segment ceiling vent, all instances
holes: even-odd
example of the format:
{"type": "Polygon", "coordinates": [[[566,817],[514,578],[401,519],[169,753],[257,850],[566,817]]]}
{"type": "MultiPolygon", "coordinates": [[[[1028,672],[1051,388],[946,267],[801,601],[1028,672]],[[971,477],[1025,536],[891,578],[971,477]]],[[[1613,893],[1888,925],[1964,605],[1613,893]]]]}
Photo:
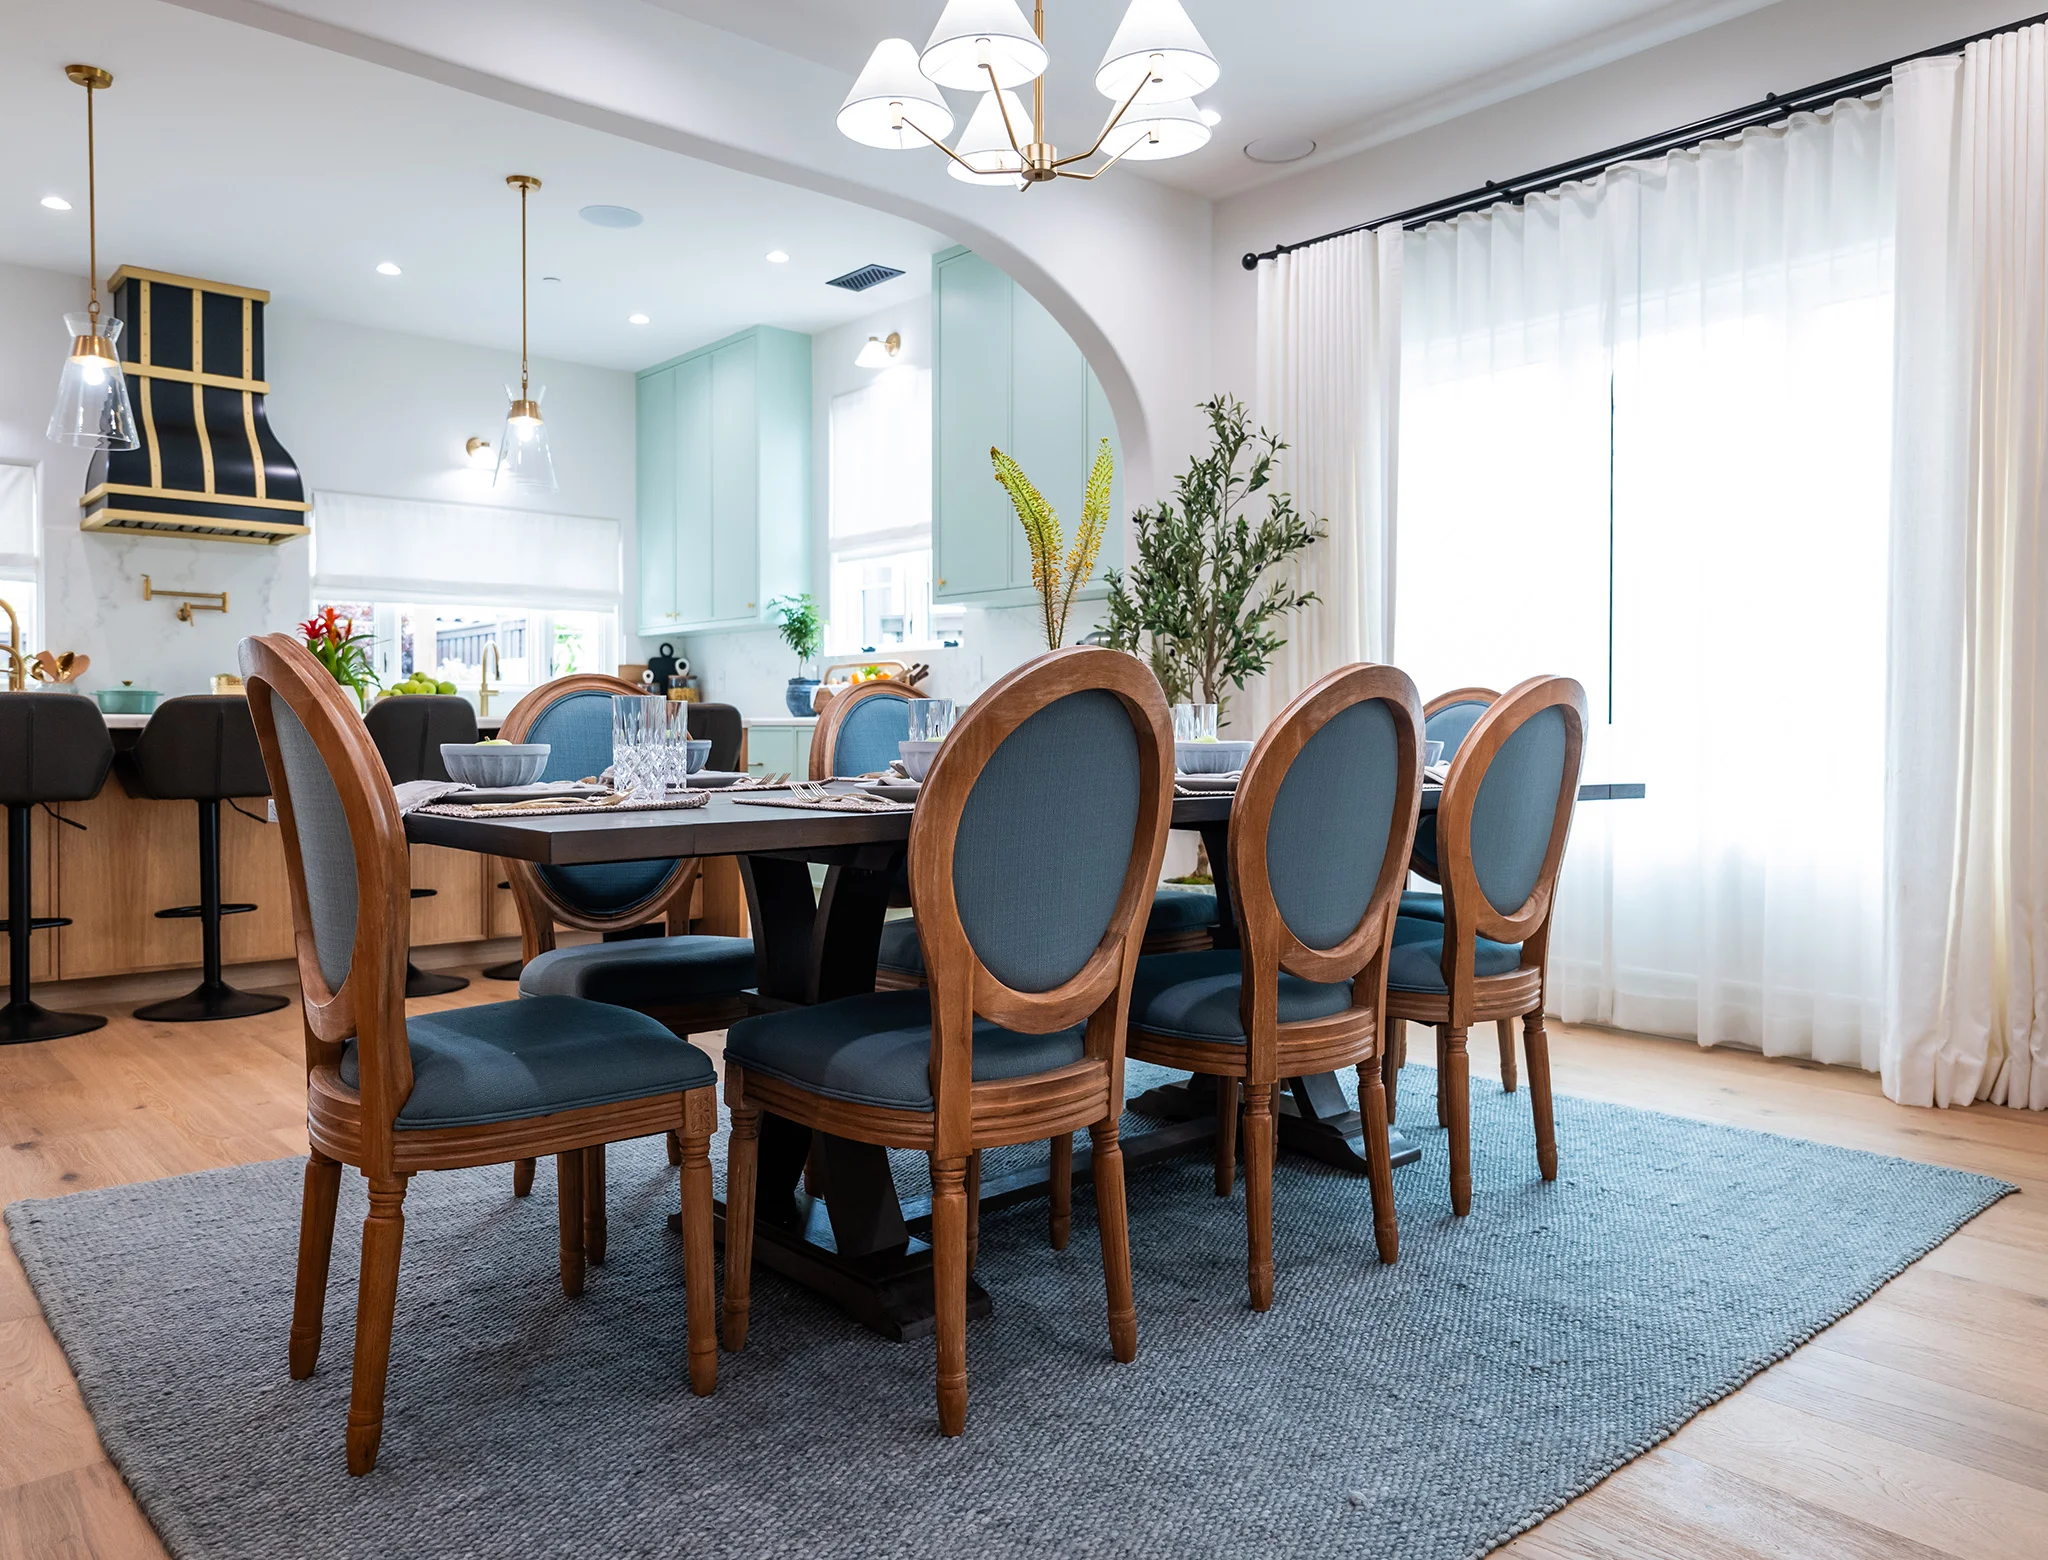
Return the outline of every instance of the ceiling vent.
{"type": "Polygon", "coordinates": [[[880,264],[870,264],[831,279],[827,284],[855,293],[861,293],[887,281],[906,274],[900,269],[880,264]]]}

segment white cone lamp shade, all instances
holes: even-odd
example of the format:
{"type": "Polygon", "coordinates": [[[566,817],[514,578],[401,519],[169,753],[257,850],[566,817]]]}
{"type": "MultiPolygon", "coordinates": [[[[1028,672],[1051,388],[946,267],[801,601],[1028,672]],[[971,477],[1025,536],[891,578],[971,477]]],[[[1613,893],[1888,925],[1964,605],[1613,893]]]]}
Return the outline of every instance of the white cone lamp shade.
{"type": "Polygon", "coordinates": [[[1104,143],[1104,151],[1132,161],[1164,160],[1192,153],[1208,143],[1212,132],[1193,101],[1182,99],[1153,103],[1137,102],[1120,121],[1104,143]]]}
{"type": "Polygon", "coordinates": [[[1010,116],[1008,129],[994,92],[984,94],[954,150],[975,167],[973,171],[949,159],[948,171],[963,182],[1016,189],[1022,187],[1022,158],[1010,140],[1013,127],[1018,147],[1031,144],[1033,130],[1030,115],[1014,91],[1000,94],[1010,116]]]}
{"type": "Polygon", "coordinates": [[[61,371],[59,391],[47,431],[50,440],[82,447],[128,450],[138,447],[139,437],[118,356],[118,343],[124,323],[116,317],[95,322],[88,312],[65,315],[65,333],[72,338],[72,350],[61,371]]]}
{"type": "Polygon", "coordinates": [[[1007,89],[1027,84],[1046,71],[1049,55],[1014,0],[950,0],[919,59],[922,74],[940,86],[969,91],[988,91],[990,73],[983,68],[984,61],[993,69],[997,86],[1007,89]]]}
{"type": "Polygon", "coordinates": [[[908,40],[891,38],[879,43],[838,113],[837,124],[842,133],[861,144],[884,149],[913,149],[931,145],[919,128],[934,139],[945,140],[954,130],[954,117],[941,92],[921,72],[916,51],[908,40]]]}
{"type": "Polygon", "coordinates": [[[1106,97],[1119,102],[1129,97],[1148,72],[1161,78],[1139,92],[1139,102],[1189,99],[1212,87],[1221,75],[1218,63],[1178,0],[1132,0],[1097,71],[1096,86],[1106,97]]]}
{"type": "Polygon", "coordinates": [[[539,408],[547,390],[543,386],[532,392],[529,399],[507,385],[510,407],[499,445],[492,486],[508,486],[534,492],[553,492],[557,487],[546,427],[539,408]]]}

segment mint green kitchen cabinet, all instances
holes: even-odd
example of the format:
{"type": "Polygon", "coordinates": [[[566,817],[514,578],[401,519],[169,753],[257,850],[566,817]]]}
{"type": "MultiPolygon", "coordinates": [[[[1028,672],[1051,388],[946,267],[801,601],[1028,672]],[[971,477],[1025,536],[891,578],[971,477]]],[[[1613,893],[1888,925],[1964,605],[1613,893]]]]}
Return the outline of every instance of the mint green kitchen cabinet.
{"type": "Polygon", "coordinates": [[[746,729],[746,770],[755,776],[787,774],[799,779],[808,778],[809,752],[816,722],[778,722],[770,724],[748,722],[746,729]]]}
{"type": "Polygon", "coordinates": [[[1008,498],[994,480],[988,450],[996,446],[1013,455],[1057,512],[1070,542],[1079,521],[1084,488],[1101,437],[1108,437],[1119,463],[1098,571],[1121,564],[1123,505],[1120,448],[1106,398],[1080,350],[1044,307],[989,261],[962,248],[937,255],[934,263],[933,530],[935,599],[1002,606],[1034,601],[1029,550],[1008,498]]]}
{"type": "Polygon", "coordinates": [[[811,370],[809,337],[770,327],[756,327],[638,374],[638,516],[641,569],[638,632],[649,635],[753,626],[766,620],[768,601],[808,589],[810,549],[811,370]]]}

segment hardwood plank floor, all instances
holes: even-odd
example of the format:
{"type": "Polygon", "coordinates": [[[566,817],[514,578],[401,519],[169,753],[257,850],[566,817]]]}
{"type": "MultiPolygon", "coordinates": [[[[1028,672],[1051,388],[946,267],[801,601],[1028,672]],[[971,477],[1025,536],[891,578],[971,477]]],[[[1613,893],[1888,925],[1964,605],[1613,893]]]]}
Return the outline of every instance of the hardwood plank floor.
{"type": "MultiPolygon", "coordinates": [[[[1566,1092],[1980,1171],[2022,1187],[1818,1339],[1503,1550],[1517,1560],[2030,1560],[2048,1549],[2048,1118],[1983,1106],[1947,1113],[1896,1108],[1866,1074],[1562,1025],[1552,1030],[1555,1087],[1566,1092]]],[[[299,1022],[294,1009],[206,1026],[149,1025],[118,1016],[102,1031],[46,1044],[0,1049],[0,1203],[305,1152],[299,1022]]],[[[164,1552],[105,1453],[11,1248],[0,1241],[0,1557],[161,1557],[164,1552]]],[[[412,1004],[417,1011],[512,998],[515,989],[471,970],[468,991],[412,1004]]],[[[1474,1075],[1496,1076],[1492,1045],[1473,1047],[1474,1075]]]]}

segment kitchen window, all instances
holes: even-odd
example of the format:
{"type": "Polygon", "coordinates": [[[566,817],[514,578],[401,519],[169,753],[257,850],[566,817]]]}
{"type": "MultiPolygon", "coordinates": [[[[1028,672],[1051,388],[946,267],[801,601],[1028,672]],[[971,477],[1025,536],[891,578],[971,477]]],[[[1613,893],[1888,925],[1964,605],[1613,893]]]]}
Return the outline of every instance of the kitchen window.
{"type": "Polygon", "coordinates": [[[962,609],[933,606],[932,593],[931,488],[931,378],[928,371],[904,364],[884,371],[865,387],[833,397],[829,412],[829,578],[825,648],[830,655],[935,645],[958,634],[962,609]]]}
{"type": "Polygon", "coordinates": [[[380,682],[388,686],[420,673],[455,685],[458,693],[475,700],[488,647],[495,647],[497,657],[491,668],[492,714],[504,714],[519,695],[553,678],[584,672],[615,672],[613,613],[457,604],[315,600],[316,614],[329,606],[374,636],[368,652],[380,682]]]}
{"type": "Polygon", "coordinates": [[[33,465],[0,463],[0,598],[8,602],[20,624],[20,643],[10,643],[10,627],[5,614],[0,614],[0,642],[26,656],[40,647],[39,600],[37,470],[33,465]]]}

